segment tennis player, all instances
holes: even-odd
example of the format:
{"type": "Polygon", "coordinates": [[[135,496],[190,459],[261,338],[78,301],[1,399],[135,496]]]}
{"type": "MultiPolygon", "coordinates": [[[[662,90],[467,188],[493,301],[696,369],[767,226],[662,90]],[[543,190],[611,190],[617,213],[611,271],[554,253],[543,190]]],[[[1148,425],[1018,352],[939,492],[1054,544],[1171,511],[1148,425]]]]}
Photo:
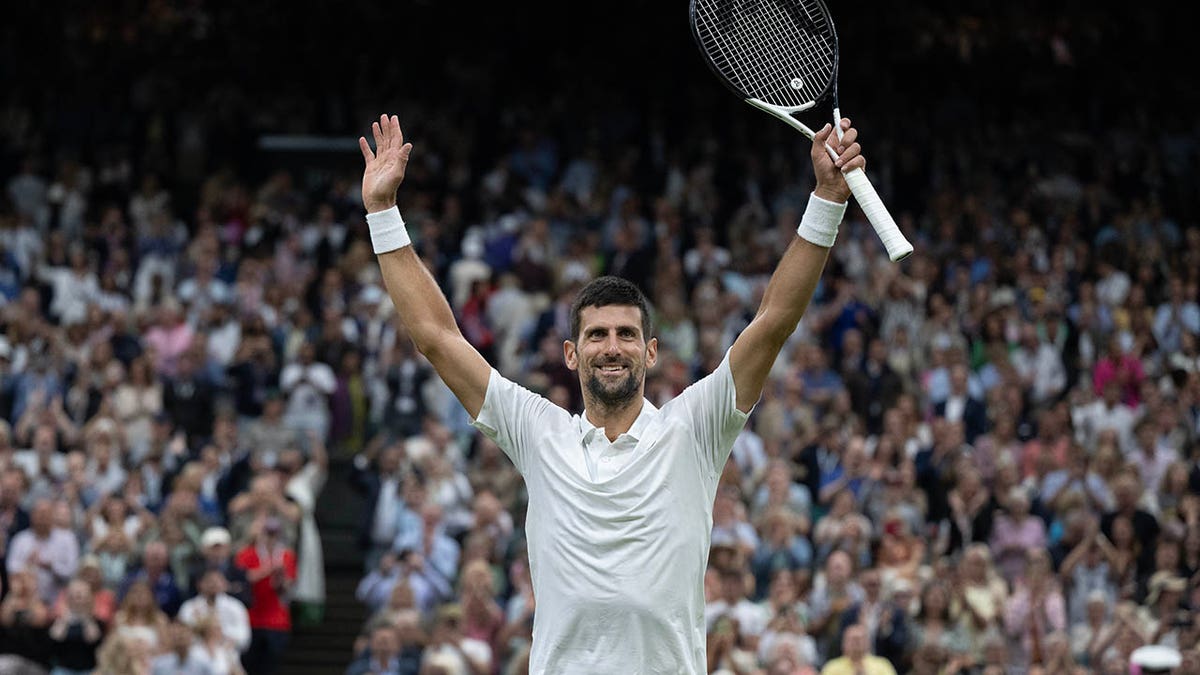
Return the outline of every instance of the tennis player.
{"type": "Polygon", "coordinates": [[[411,245],[395,201],[413,146],[404,140],[398,118],[383,116],[373,126],[375,150],[360,137],[365,164],[362,193],[372,240],[387,290],[408,333],[474,420],[474,425],[499,444],[525,478],[530,499],[526,525],[531,573],[536,603],[530,673],[573,674],[706,673],[703,579],[708,554],[715,490],[733,443],[758,399],[773,362],[805,312],[832,247],[850,192],[840,172],[866,166],[849,119],[841,120],[845,135],[838,141],[829,124],[816,135],[811,153],[817,183],[794,239],[773,273],[755,318],[735,341],[716,370],[658,409],[643,397],[645,374],[658,358],[646,301],[637,286],[616,277],[598,277],[579,292],[570,312],[571,337],[562,344],[566,366],[579,374],[585,411],[575,416],[498,374],[460,333],[448,302],[411,245]],[[840,156],[835,163],[820,145],[828,140],[840,156]]]}

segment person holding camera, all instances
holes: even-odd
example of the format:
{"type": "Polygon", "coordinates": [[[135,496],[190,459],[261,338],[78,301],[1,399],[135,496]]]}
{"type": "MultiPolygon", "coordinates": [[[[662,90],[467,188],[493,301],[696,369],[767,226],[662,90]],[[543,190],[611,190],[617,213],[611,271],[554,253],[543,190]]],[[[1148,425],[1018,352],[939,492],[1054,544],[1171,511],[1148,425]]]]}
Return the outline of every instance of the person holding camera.
{"type": "Polygon", "coordinates": [[[292,626],[289,605],[291,589],[297,578],[296,553],[282,541],[282,523],[278,517],[267,516],[256,521],[252,527],[252,541],[235,556],[235,563],[245,571],[247,580],[251,587],[253,603],[248,612],[251,629],[251,642],[243,657],[243,666],[247,672],[265,675],[275,673],[287,646],[292,626]]]}

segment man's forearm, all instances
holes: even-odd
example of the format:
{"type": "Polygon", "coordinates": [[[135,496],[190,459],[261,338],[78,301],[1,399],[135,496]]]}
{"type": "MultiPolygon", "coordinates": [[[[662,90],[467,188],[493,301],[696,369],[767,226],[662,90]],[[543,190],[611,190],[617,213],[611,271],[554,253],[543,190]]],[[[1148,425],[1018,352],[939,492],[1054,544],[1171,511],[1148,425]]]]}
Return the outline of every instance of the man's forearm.
{"type": "Polygon", "coordinates": [[[771,278],[765,291],[755,320],[766,321],[771,334],[780,346],[790,337],[807,309],[823,271],[830,249],[822,247],[800,238],[796,237],[788,248],[771,278]]]}
{"type": "Polygon", "coordinates": [[[433,277],[417,255],[412,246],[405,247],[379,255],[378,259],[384,282],[397,314],[419,350],[433,361],[433,355],[440,344],[445,344],[447,338],[461,335],[449,304],[433,277]]]}

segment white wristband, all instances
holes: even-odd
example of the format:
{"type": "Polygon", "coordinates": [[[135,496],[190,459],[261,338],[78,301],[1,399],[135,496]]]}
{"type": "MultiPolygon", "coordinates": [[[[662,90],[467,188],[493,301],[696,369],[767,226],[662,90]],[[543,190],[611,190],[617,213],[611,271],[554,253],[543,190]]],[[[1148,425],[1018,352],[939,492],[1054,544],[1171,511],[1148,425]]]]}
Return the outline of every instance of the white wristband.
{"type": "Polygon", "coordinates": [[[397,207],[394,206],[386,210],[366,215],[375,255],[379,255],[411,245],[411,240],[406,230],[404,222],[397,207]]]}
{"type": "Polygon", "coordinates": [[[797,230],[798,236],[816,245],[827,248],[832,247],[836,239],[839,225],[847,207],[847,203],[835,203],[819,197],[813,192],[797,230]]]}

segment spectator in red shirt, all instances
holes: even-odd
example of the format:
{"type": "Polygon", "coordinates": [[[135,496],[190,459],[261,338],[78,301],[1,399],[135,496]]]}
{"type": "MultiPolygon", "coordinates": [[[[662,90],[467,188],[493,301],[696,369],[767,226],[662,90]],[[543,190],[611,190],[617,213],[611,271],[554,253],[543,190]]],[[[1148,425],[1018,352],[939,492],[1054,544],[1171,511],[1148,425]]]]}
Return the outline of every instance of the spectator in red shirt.
{"type": "Polygon", "coordinates": [[[245,570],[253,599],[249,614],[252,635],[250,647],[243,656],[243,666],[248,673],[270,675],[275,672],[287,645],[291,630],[291,619],[288,605],[290,590],[297,578],[296,554],[282,542],[280,536],[282,524],[278,518],[268,516],[254,527],[256,533],[252,541],[237,554],[235,560],[236,565],[245,570]]]}

